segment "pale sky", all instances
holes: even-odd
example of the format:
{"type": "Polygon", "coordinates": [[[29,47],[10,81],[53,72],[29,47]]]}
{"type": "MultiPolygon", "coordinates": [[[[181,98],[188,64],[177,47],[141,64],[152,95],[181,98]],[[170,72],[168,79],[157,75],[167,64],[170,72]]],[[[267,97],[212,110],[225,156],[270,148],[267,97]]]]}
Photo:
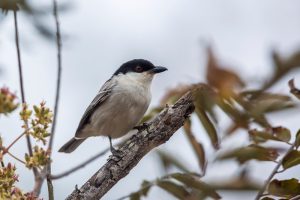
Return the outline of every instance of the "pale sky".
{"type": "MultiPolygon", "coordinates": [[[[273,47],[286,55],[300,48],[300,2],[296,0],[261,0],[229,0],[225,1],[215,0],[164,0],[108,0],[100,1],[94,0],[86,1],[72,0],[72,9],[60,16],[62,32],[64,36],[63,45],[63,71],[61,97],[53,156],[53,173],[55,174],[66,170],[109,146],[106,138],[89,139],[72,154],[57,153],[58,148],[73,136],[82,114],[100,87],[122,63],[134,58],[143,58],[151,60],[154,64],[166,66],[170,70],[156,77],[153,82],[153,96],[152,105],[156,105],[166,90],[180,83],[190,83],[204,80],[205,66],[204,42],[211,42],[222,61],[241,73],[242,78],[254,85],[263,80],[271,70],[270,51],[273,47]]],[[[29,18],[19,15],[20,35],[26,94],[27,101],[32,105],[46,99],[48,106],[53,106],[56,75],[56,52],[55,45],[39,36],[29,23],[29,18]]],[[[0,23],[0,65],[3,72],[0,77],[0,86],[7,86],[20,95],[14,42],[12,13],[9,13],[0,23]]],[[[132,170],[130,174],[118,183],[103,199],[113,200],[138,189],[143,179],[152,180],[162,175],[156,156],[151,152],[132,170]]],[[[81,185],[105,163],[107,155],[83,169],[60,180],[54,182],[55,195],[57,199],[64,199],[74,188],[75,184],[81,185]]],[[[198,170],[197,162],[183,134],[179,130],[172,139],[161,147],[181,157],[193,170],[198,170]]],[[[20,126],[21,122],[15,123],[19,112],[15,112],[11,117],[0,117],[0,131],[6,142],[12,141],[21,131],[20,126]]],[[[208,170],[207,179],[214,180],[224,176],[229,177],[235,172],[236,164],[216,165],[208,170]]],[[[271,119],[272,123],[285,125],[296,131],[297,127],[293,126],[297,121],[292,113],[287,112],[283,122],[282,115],[276,114],[271,119]]],[[[33,184],[32,174],[17,164],[20,177],[20,187],[31,191],[33,184]]],[[[265,163],[257,165],[249,165],[255,168],[255,177],[263,180],[274,165],[265,163]]],[[[205,147],[210,148],[210,144],[200,124],[195,124],[194,129],[198,136],[198,140],[204,143],[205,147]]],[[[293,76],[299,84],[299,73],[294,73],[272,90],[288,94],[288,89],[285,82],[293,76]]],[[[173,197],[155,188],[146,199],[173,199],[173,197]]],[[[233,195],[224,192],[224,199],[233,200],[243,196],[243,200],[254,199],[250,194],[233,195]]],[[[22,157],[25,150],[25,139],[14,147],[13,152],[22,157]]],[[[244,136],[240,136],[234,143],[224,142],[224,146],[247,144],[244,136]]],[[[53,27],[53,19],[51,15],[45,16],[44,22],[53,27]]],[[[47,199],[46,185],[44,185],[42,196],[47,199]]],[[[290,170],[286,176],[293,176],[296,171],[290,170]]],[[[33,1],[37,7],[40,1],[33,1]]],[[[208,156],[215,152],[208,150],[208,156]]]]}

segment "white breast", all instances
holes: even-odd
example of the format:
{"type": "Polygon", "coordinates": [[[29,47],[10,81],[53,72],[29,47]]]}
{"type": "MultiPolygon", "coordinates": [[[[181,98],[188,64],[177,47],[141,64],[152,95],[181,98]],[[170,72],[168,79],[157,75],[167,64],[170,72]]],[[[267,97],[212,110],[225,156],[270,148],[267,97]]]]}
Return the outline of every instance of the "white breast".
{"type": "Polygon", "coordinates": [[[96,136],[101,135],[106,136],[110,136],[113,138],[117,138],[122,136],[129,132],[135,125],[137,125],[145,113],[150,103],[151,99],[150,84],[151,86],[152,76],[145,74],[131,73],[133,74],[120,75],[119,74],[117,78],[113,78],[117,83],[113,90],[109,99],[102,104],[94,113],[91,117],[91,125],[90,127],[93,131],[89,133],[89,136],[96,136]]]}

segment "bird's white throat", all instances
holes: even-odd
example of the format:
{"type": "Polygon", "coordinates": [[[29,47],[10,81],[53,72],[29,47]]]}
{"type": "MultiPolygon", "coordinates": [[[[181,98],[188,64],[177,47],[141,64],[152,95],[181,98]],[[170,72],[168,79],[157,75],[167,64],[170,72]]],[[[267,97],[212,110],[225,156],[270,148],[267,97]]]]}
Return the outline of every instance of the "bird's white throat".
{"type": "Polygon", "coordinates": [[[126,86],[134,85],[142,87],[146,89],[150,89],[150,86],[153,79],[154,74],[148,72],[138,73],[133,72],[129,72],[125,74],[118,74],[116,78],[119,84],[126,86]]]}

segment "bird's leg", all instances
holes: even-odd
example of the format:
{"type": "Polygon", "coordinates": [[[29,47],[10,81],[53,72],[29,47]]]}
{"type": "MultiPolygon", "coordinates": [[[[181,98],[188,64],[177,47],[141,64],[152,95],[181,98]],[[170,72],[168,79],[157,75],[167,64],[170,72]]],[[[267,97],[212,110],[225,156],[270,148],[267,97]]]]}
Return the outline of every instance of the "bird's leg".
{"type": "Polygon", "coordinates": [[[109,136],[108,136],[110,144],[110,150],[112,154],[118,156],[120,153],[120,151],[115,149],[112,144],[112,138],[109,136]]]}
{"type": "Polygon", "coordinates": [[[133,127],[133,129],[137,129],[139,132],[145,130],[147,130],[148,134],[149,132],[149,123],[145,122],[144,122],[141,124],[133,127]]]}

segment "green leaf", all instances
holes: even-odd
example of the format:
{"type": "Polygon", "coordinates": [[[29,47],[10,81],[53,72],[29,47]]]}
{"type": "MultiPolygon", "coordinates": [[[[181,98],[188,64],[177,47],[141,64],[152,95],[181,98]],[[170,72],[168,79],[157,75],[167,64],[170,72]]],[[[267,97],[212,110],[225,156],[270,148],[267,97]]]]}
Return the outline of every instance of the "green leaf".
{"type": "Polygon", "coordinates": [[[216,149],[220,148],[219,147],[219,140],[216,129],[215,129],[214,125],[209,118],[206,113],[202,108],[197,107],[197,104],[196,106],[196,110],[195,110],[197,115],[206,131],[210,139],[212,146],[216,149]]]}
{"type": "Polygon", "coordinates": [[[221,160],[228,159],[235,159],[239,161],[241,163],[243,163],[249,160],[254,159],[262,161],[273,161],[277,159],[278,155],[276,149],[262,147],[257,145],[251,144],[253,145],[245,146],[247,147],[238,148],[229,152],[225,153],[217,158],[221,160]]]}
{"type": "Polygon", "coordinates": [[[289,130],[287,128],[281,127],[276,127],[272,128],[267,128],[266,130],[260,131],[259,131],[255,129],[249,131],[250,138],[256,143],[260,143],[265,142],[269,140],[281,141],[285,142],[289,142],[291,138],[291,134],[289,130]]]}
{"type": "Polygon", "coordinates": [[[184,172],[189,172],[188,168],[182,163],[182,159],[181,162],[179,159],[172,155],[168,153],[161,151],[157,151],[157,153],[163,166],[165,169],[166,170],[170,168],[170,166],[174,166],[183,171],[184,172]]]}
{"type": "Polygon", "coordinates": [[[206,160],[204,148],[202,144],[197,141],[191,129],[191,121],[189,118],[185,123],[183,127],[186,134],[188,138],[191,145],[192,145],[193,149],[196,154],[200,168],[203,171],[201,172],[205,172],[206,164],[206,160]]]}
{"type": "Polygon", "coordinates": [[[267,190],[270,195],[278,196],[283,197],[291,198],[295,196],[300,195],[300,184],[298,180],[294,178],[286,180],[279,180],[275,179],[271,181],[269,185],[267,190]]]}
{"type": "Polygon", "coordinates": [[[161,180],[157,181],[157,183],[158,186],[171,194],[181,200],[186,198],[191,194],[181,185],[179,185],[171,181],[164,180],[161,180]]]}
{"type": "Polygon", "coordinates": [[[188,187],[190,187],[198,190],[211,197],[216,199],[220,199],[221,198],[219,194],[209,185],[197,179],[189,174],[175,173],[176,174],[172,174],[171,177],[183,183],[188,187]]]}
{"type": "Polygon", "coordinates": [[[296,135],[295,144],[295,145],[297,149],[300,145],[300,129],[299,129],[296,135]]]}
{"type": "Polygon", "coordinates": [[[284,169],[287,169],[300,164],[300,151],[294,150],[293,150],[290,152],[283,158],[282,165],[284,169]]]}

